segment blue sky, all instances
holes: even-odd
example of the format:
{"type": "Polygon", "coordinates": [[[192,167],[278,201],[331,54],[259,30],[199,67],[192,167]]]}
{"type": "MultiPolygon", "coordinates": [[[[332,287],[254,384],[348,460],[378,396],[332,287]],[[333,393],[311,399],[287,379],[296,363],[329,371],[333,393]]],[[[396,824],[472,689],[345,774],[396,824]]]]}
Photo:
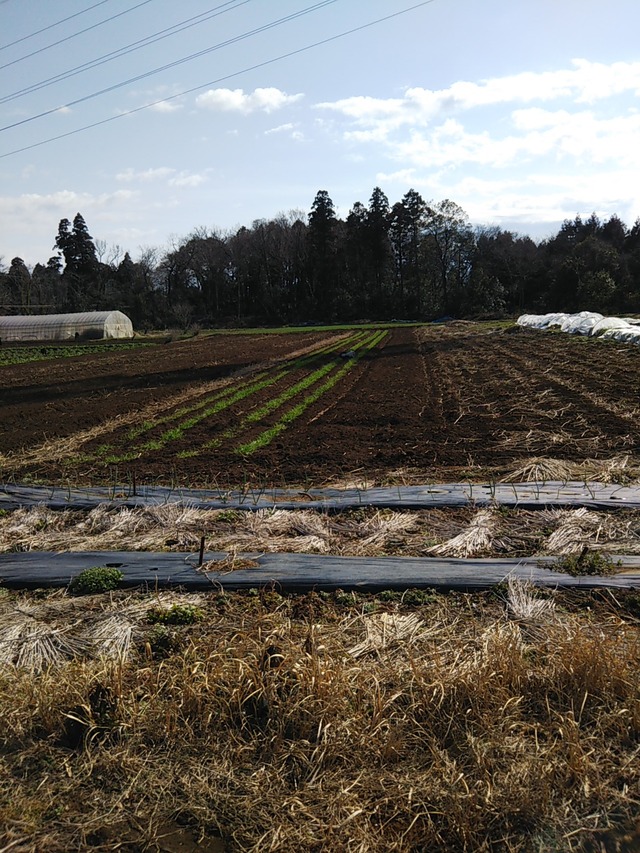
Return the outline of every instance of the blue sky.
{"type": "Polygon", "coordinates": [[[379,185],[393,203],[412,187],[429,200],[452,199],[466,211],[473,224],[496,224],[540,239],[553,233],[567,216],[616,213],[630,226],[640,214],[640,2],[631,0],[432,0],[400,15],[418,0],[125,0],[0,0],[0,254],[7,265],[15,255],[32,264],[50,258],[59,220],[81,211],[94,238],[138,256],[144,247],[166,248],[196,228],[227,230],[297,208],[307,212],[318,189],[327,189],[341,217],[379,185]],[[189,23],[194,25],[149,44],[147,38],[189,23]],[[396,16],[337,39],[333,37],[391,15],[396,16]]]}

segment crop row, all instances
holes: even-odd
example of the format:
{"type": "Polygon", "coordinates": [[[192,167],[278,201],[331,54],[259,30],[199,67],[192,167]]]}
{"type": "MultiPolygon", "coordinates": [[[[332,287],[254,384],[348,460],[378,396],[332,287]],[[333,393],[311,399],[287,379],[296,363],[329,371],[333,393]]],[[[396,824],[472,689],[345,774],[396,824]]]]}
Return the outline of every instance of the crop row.
{"type": "Polygon", "coordinates": [[[138,424],[127,432],[125,439],[128,445],[126,451],[113,444],[103,444],[92,454],[82,456],[83,461],[101,461],[107,464],[118,464],[136,459],[143,455],[155,452],[179,440],[201,423],[208,421],[259,394],[271,388],[279,391],[263,405],[242,416],[234,426],[198,447],[178,452],[177,457],[187,458],[212,449],[259,425],[261,421],[280,410],[287,402],[306,394],[296,405],[254,440],[243,443],[234,448],[237,452],[246,454],[266,445],[310,405],[345,376],[363,355],[378,344],[387,335],[385,331],[366,332],[358,331],[348,337],[321,347],[305,355],[263,371],[250,377],[240,379],[215,392],[206,395],[195,402],[138,424]],[[287,377],[305,371],[302,378],[286,386],[287,377]],[[157,430],[166,427],[159,435],[157,430]]]}
{"type": "Polygon", "coordinates": [[[5,346],[0,347],[0,367],[20,364],[43,360],[70,358],[83,355],[107,352],[113,352],[143,347],[153,345],[148,343],[127,342],[115,344],[110,343],[104,344],[73,345],[63,346],[44,346],[40,344],[36,346],[9,347],[5,346]]]}

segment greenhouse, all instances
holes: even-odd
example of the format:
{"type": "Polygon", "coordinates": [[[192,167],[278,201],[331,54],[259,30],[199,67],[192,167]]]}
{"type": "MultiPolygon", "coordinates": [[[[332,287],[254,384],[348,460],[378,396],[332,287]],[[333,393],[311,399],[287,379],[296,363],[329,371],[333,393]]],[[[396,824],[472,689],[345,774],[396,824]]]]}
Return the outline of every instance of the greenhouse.
{"type": "Polygon", "coordinates": [[[131,320],[123,313],[117,310],[109,311],[23,316],[0,316],[0,342],[39,341],[54,341],[98,339],[120,339],[133,337],[133,328],[131,320]]]}

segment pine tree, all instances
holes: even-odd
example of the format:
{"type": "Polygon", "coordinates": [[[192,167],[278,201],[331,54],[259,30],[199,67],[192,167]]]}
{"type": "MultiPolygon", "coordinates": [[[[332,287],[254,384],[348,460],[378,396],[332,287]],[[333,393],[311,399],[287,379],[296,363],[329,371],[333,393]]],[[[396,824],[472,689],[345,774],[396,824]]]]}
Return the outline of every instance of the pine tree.
{"type": "Polygon", "coordinates": [[[54,246],[63,254],[65,262],[63,276],[66,287],[66,310],[76,311],[95,306],[98,295],[97,281],[99,265],[94,244],[84,219],[81,214],[77,212],[72,225],[67,218],[60,221],[54,246]]]}
{"type": "Polygon", "coordinates": [[[309,246],[309,279],[313,302],[318,315],[328,320],[333,319],[336,307],[337,277],[337,268],[335,255],[336,219],[334,204],[326,190],[320,190],[316,195],[309,216],[308,238],[309,246]]]}

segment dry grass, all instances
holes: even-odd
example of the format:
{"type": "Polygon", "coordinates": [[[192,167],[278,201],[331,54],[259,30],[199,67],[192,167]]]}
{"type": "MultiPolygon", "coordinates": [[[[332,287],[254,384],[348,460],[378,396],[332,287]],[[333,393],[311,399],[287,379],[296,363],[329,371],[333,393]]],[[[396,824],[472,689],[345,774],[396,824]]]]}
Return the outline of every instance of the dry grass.
{"type": "Polygon", "coordinates": [[[41,600],[28,595],[20,597],[0,596],[0,667],[12,665],[38,672],[77,658],[105,658],[126,659],[134,642],[139,639],[149,610],[160,605],[198,602],[198,596],[186,596],[171,592],[162,592],[151,598],[130,597],[113,599],[103,595],[87,596],[82,599],[70,598],[65,593],[55,593],[41,600]]]}
{"type": "Polygon", "coordinates": [[[586,545],[592,550],[602,550],[630,554],[637,553],[640,545],[639,530],[635,515],[629,516],[619,513],[601,513],[590,511],[584,508],[573,510],[565,510],[545,511],[540,521],[554,529],[542,544],[542,549],[547,553],[557,555],[573,555],[581,552],[586,545]]]}
{"type": "Polygon", "coordinates": [[[640,511],[621,510],[615,513],[581,510],[519,510],[458,508],[398,512],[370,508],[331,515],[304,510],[260,510],[256,511],[204,510],[170,503],[144,509],[111,509],[104,504],[88,512],[52,511],[42,506],[18,510],[0,517],[0,552],[39,550],[61,551],[102,550],[188,551],[197,556],[202,535],[208,551],[223,551],[229,554],[279,552],[331,554],[346,556],[437,556],[446,557],[558,555],[578,553],[584,545],[618,554],[640,554],[640,511]]]}
{"type": "Polygon", "coordinates": [[[206,537],[208,550],[238,550],[268,552],[292,551],[318,553],[336,553],[360,556],[384,553],[418,535],[422,521],[416,514],[374,510],[360,511],[333,516],[310,511],[260,510],[252,511],[202,510],[176,503],[167,503],[142,509],[111,509],[105,503],[86,513],[69,511],[52,511],[43,506],[19,510],[0,518],[0,551],[33,550],[197,550],[202,536],[206,537]]]}
{"type": "Polygon", "coordinates": [[[479,511],[470,521],[468,526],[462,531],[446,541],[426,549],[426,553],[430,555],[445,557],[467,558],[490,553],[493,549],[501,519],[497,512],[490,509],[479,511]]]}
{"type": "Polygon", "coordinates": [[[544,457],[532,457],[522,463],[519,468],[503,478],[503,482],[528,482],[567,481],[572,480],[575,467],[563,460],[544,457]]]}
{"type": "MultiPolygon", "coordinates": [[[[30,667],[3,666],[0,674],[0,850],[58,853],[75,850],[154,850],[167,823],[189,827],[206,851],[220,835],[228,851],[578,851],[590,840],[601,843],[608,827],[631,827],[640,807],[640,706],[638,626],[600,609],[555,614],[553,606],[531,608],[531,591],[508,589],[508,605],[491,596],[436,598],[416,611],[355,596],[345,610],[339,595],[282,598],[274,593],[238,596],[209,595],[200,601],[206,620],[159,636],[154,626],[134,633],[129,657],[65,660],[36,672],[30,667]],[[538,632],[523,632],[522,619],[535,620],[538,632]]],[[[13,607],[68,609],[60,628],[79,619],[78,601],[11,595],[13,607]]],[[[135,598],[122,596],[121,610],[135,606],[135,598]]]]}
{"type": "MultiPolygon", "coordinates": [[[[547,456],[531,457],[523,461],[519,467],[502,478],[502,482],[523,482],[574,481],[611,483],[628,482],[637,483],[640,476],[640,468],[637,462],[627,455],[621,455],[606,459],[586,459],[577,463],[547,456]]],[[[548,441],[546,449],[551,445],[548,441]]]]}

